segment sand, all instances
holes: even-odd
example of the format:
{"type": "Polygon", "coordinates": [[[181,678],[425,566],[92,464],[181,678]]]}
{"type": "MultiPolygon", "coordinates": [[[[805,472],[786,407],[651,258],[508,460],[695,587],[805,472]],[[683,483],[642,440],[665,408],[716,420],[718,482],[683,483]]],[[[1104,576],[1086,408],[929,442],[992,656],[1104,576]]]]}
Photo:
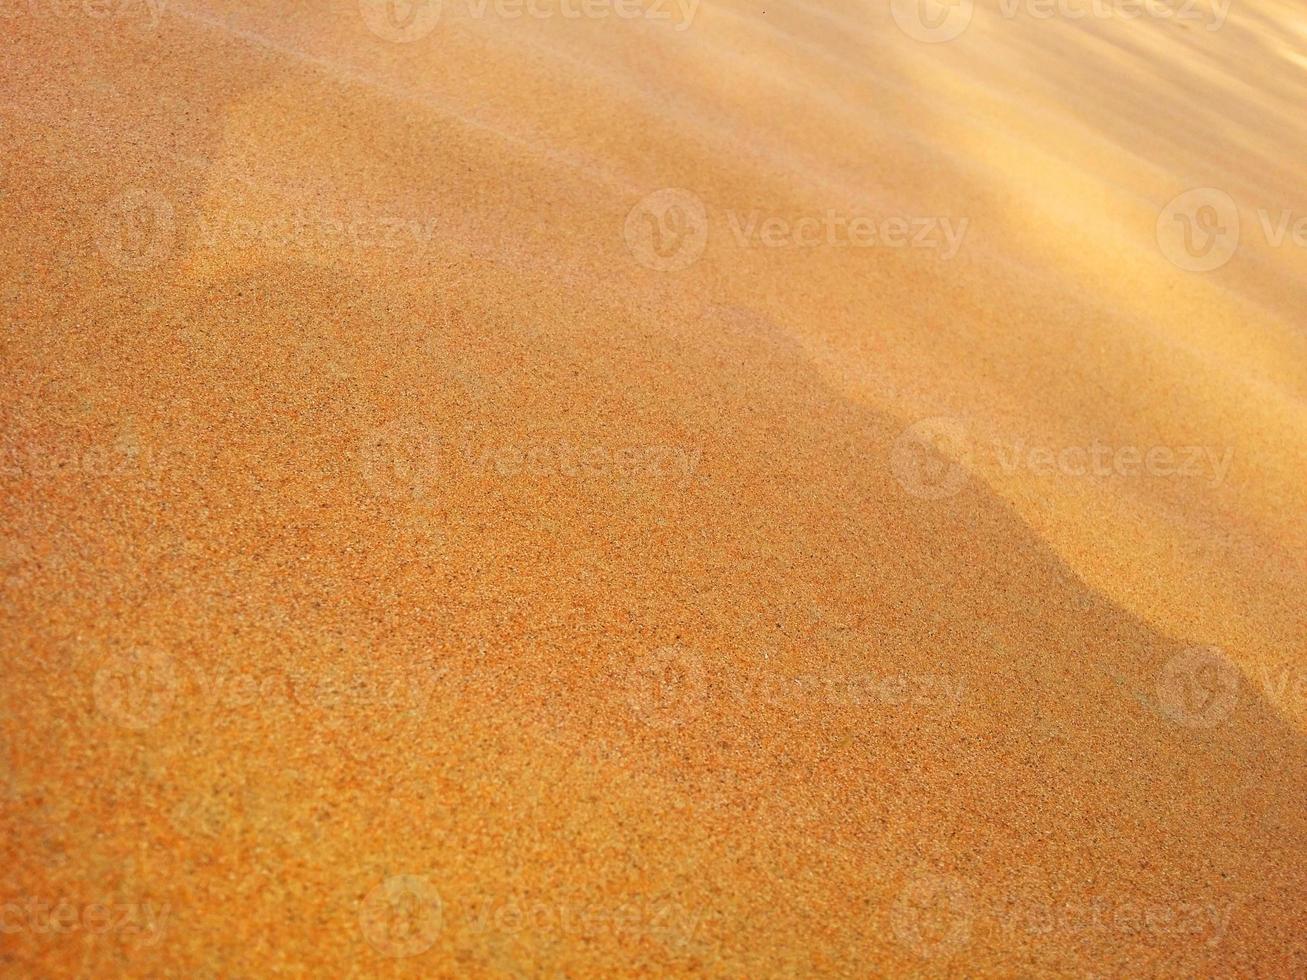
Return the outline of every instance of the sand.
{"type": "Polygon", "coordinates": [[[8,2],[0,12],[0,256],[3,272],[2,647],[0,967],[13,976],[1303,976],[1307,900],[1307,480],[1307,197],[1302,180],[1307,14],[1280,0],[1169,9],[1034,3],[544,3],[450,1],[396,16],[371,1],[8,2]]]}

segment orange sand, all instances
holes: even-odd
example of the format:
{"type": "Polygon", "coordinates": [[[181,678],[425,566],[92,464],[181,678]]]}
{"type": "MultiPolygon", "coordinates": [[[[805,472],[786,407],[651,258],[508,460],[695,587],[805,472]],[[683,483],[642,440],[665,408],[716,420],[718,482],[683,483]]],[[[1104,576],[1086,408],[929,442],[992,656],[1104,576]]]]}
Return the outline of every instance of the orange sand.
{"type": "Polygon", "coordinates": [[[1239,0],[1218,28],[1156,16],[1039,17],[984,0],[955,40],[927,44],[898,26],[912,4],[705,1],[687,22],[642,16],[511,16],[461,0],[405,25],[369,0],[169,0],[155,19],[144,3],[10,0],[0,13],[3,312],[3,841],[0,966],[19,976],[1066,976],[1302,976],[1307,970],[1307,616],[1307,248],[1293,234],[1306,209],[1307,14],[1300,2],[1239,0]],[[1211,249],[1223,193],[1243,230],[1229,261],[1201,272],[1211,249]]]}

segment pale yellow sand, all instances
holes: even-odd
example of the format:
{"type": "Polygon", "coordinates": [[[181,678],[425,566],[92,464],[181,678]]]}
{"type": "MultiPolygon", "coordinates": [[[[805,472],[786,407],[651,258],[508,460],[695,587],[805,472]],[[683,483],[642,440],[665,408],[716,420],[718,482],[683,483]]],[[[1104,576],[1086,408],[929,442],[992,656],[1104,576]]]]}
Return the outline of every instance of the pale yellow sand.
{"type": "Polygon", "coordinates": [[[1304,975],[1307,679],[1306,217],[1307,12],[1284,1],[1187,8],[1198,18],[1036,16],[983,1],[956,39],[926,44],[899,28],[912,4],[706,3],[671,19],[502,15],[456,0],[403,33],[367,2],[171,1],[161,10],[10,1],[0,25],[3,312],[3,854],[0,963],[11,976],[1304,975]],[[859,217],[902,245],[848,246],[848,221],[859,217]]]}

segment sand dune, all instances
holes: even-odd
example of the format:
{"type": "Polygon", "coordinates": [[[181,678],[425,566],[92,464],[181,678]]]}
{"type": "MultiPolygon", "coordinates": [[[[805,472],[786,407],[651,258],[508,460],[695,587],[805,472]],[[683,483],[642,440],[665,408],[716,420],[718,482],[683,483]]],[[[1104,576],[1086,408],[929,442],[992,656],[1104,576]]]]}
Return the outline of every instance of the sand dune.
{"type": "Polygon", "coordinates": [[[869,4],[447,0],[438,8],[361,2],[11,3],[2,21],[3,513],[4,786],[0,959],[8,975],[1299,976],[1307,969],[1307,741],[1307,440],[1307,200],[1302,179],[1307,12],[1287,1],[1135,7],[1078,1],[869,4]]]}

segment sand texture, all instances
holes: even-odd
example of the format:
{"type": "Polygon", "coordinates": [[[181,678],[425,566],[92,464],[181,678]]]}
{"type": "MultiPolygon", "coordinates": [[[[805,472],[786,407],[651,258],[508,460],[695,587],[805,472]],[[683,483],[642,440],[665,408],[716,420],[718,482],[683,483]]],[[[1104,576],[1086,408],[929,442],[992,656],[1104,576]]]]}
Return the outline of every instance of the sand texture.
{"type": "Polygon", "coordinates": [[[670,2],[666,0],[447,0],[438,8],[369,0],[1,0],[0,5],[0,652],[0,975],[44,977],[880,977],[1304,977],[1307,955],[1307,6],[1283,0],[1147,8],[1089,0],[670,2]]]}

